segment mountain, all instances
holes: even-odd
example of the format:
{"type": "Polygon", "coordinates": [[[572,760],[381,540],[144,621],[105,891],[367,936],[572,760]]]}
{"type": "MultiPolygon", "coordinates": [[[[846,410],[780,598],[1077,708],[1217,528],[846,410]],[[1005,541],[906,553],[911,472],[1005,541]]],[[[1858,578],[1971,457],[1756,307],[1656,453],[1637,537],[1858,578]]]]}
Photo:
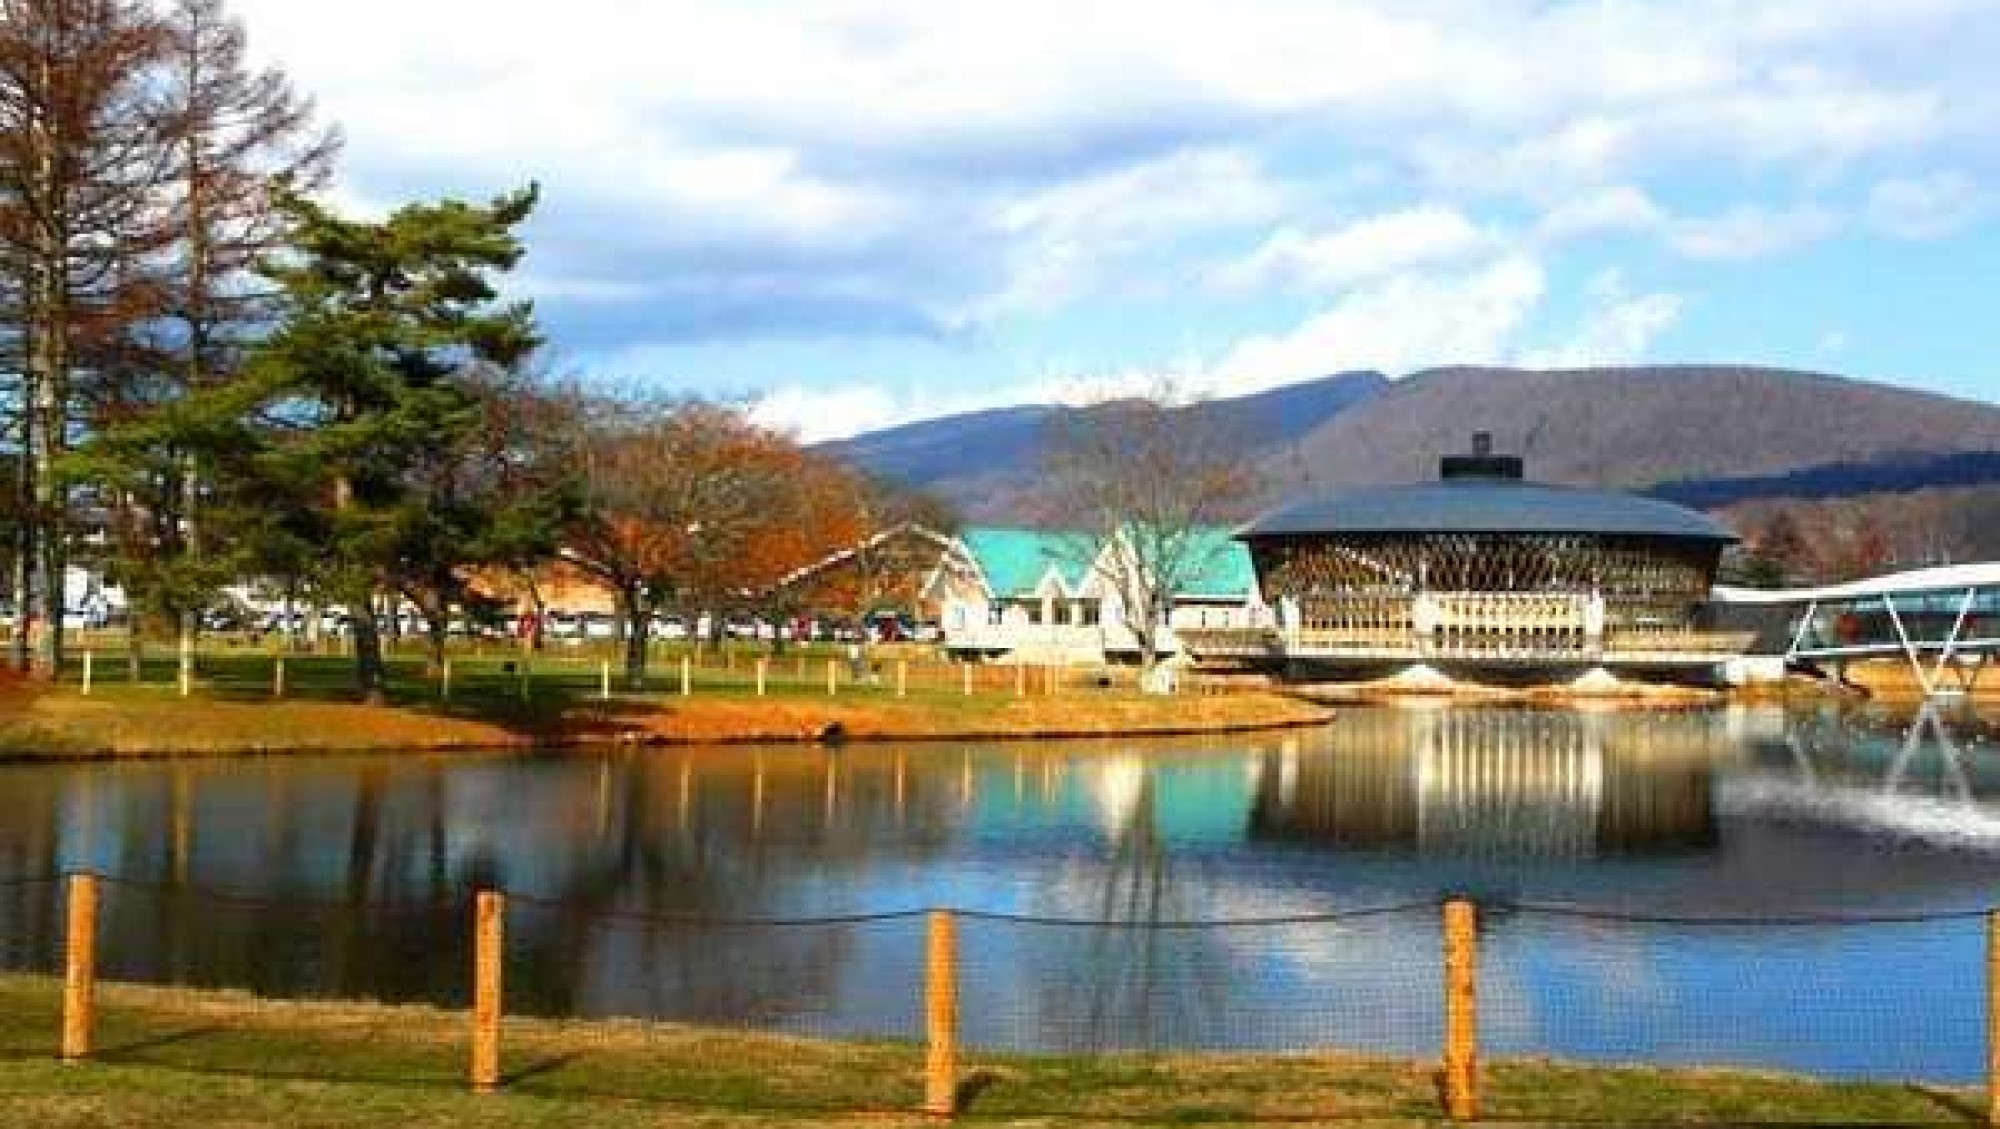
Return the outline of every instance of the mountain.
{"type": "Polygon", "coordinates": [[[1674,366],[1553,370],[1459,367],[1419,372],[1301,440],[1295,455],[1316,483],[1398,482],[1431,475],[1438,453],[1463,446],[1472,430],[1491,431],[1499,447],[1526,455],[1532,476],[1549,482],[1639,488],[1670,481],[1776,475],[1807,467],[1964,451],[2000,450],[2000,407],[1818,373],[1751,367],[1674,366]]]}
{"type": "MultiPolygon", "coordinates": [[[[1026,405],[937,418],[822,444],[820,448],[886,478],[932,491],[957,505],[971,520],[1001,522],[1031,520],[1044,437],[1055,419],[1076,413],[1076,409],[1055,405],[1026,405]]],[[[1238,397],[1201,401],[1182,409],[1202,425],[1243,442],[1246,452],[1260,452],[1299,440],[1348,409],[1383,393],[1390,385],[1388,378],[1377,372],[1349,372],[1238,397]]]]}
{"type": "MultiPolygon", "coordinates": [[[[1530,476],[1551,482],[1650,490],[1705,505],[1781,496],[1835,497],[1886,488],[1969,487],[2000,480],[2000,407],[1821,373],[1738,366],[1663,366],[1558,370],[1462,367],[1433,369],[1392,381],[1372,372],[1348,374],[1184,409],[1225,420],[1271,483],[1264,497],[1246,500],[1246,511],[1293,494],[1331,487],[1428,479],[1440,454],[1465,448],[1473,431],[1491,431],[1499,448],[1526,455],[1530,476]]],[[[1042,430],[1058,407],[1040,406],[935,420],[844,441],[832,448],[871,470],[939,492],[976,521],[1018,520],[1031,514],[1042,430]]]]}

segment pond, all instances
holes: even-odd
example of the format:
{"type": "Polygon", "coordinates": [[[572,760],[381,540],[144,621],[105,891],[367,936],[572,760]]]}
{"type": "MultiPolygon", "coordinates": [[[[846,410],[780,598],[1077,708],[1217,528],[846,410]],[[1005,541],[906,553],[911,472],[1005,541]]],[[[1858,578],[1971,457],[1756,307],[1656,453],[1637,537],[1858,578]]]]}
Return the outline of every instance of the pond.
{"type": "Polygon", "coordinates": [[[1190,740],[1075,743],[621,750],[553,755],[368,756],[0,767],[0,965],[51,970],[61,937],[57,888],[28,880],[78,867],[107,874],[100,967],[116,979],[247,988],[270,995],[465,1002],[469,977],[468,892],[506,888],[509,1009],[547,1014],[629,1015],[823,1034],[913,1038],[921,1032],[925,907],[960,908],[962,1018],[972,1046],[1017,1050],[1342,1048],[1433,1056],[1442,1025],[1439,899],[1458,894],[1480,902],[1481,1032],[1485,1053],[1796,1068],[1824,1074],[1971,1081],[1984,1069],[1984,908],[2000,903],[2000,725],[1968,709],[1918,713],[1834,705],[1603,712],[1429,705],[1355,708],[1322,730],[1190,740]]]}

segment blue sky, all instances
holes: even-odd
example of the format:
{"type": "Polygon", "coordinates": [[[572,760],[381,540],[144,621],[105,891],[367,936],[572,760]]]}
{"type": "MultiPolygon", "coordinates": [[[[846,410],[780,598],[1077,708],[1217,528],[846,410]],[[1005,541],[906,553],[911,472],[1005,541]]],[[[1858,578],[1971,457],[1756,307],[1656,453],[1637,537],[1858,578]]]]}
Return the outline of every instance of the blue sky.
{"type": "Polygon", "coordinates": [[[425,194],[494,192],[533,178],[545,188],[519,287],[538,302],[558,368],[621,384],[762,397],[764,417],[814,439],[956,410],[1105,393],[1169,380],[1184,390],[1228,395],[1355,367],[1400,373],[1444,363],[1747,362],[1834,370],[1989,401],[2000,400],[1994,283],[2000,260],[2000,4],[1990,0],[1603,0],[1587,3],[1412,0],[1018,0],[1000,5],[872,0],[572,0],[556,8],[507,0],[347,0],[336,8],[284,0],[238,0],[257,54],[283,64],[348,136],[341,198],[362,210],[425,194]]]}

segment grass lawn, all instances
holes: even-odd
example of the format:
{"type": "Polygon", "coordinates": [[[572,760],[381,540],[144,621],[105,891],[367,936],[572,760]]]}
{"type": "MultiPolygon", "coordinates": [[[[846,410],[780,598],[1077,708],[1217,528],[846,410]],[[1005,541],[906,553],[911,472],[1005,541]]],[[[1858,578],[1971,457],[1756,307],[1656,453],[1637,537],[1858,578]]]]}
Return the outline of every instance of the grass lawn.
{"type": "MultiPolygon", "coordinates": [[[[472,1095],[463,1088],[466,1019],[460,1014],[423,1008],[262,1002],[241,995],[113,986],[102,989],[98,1060],[75,1066],[52,1061],[59,995],[50,979],[0,977],[0,1124],[28,1126],[286,1126],[334,1129],[472,1124],[495,1127],[588,1125],[595,1129],[664,1125],[919,1124],[922,1049],[906,1045],[835,1043],[637,1023],[508,1022],[502,1057],[508,1083],[499,1095],[472,1095]]],[[[968,1122],[1127,1125],[1169,1122],[1423,1124],[1438,1118],[1433,1072],[1421,1064],[1338,1056],[1102,1056],[1095,1059],[974,1055],[967,1057],[968,1122]]],[[[1505,1063],[1486,1070],[1486,1114],[1507,1122],[1680,1123],[1964,1124],[1982,1119],[1978,1095],[1893,1085],[1836,1085],[1766,1074],[1505,1063]]]]}
{"type": "Polygon", "coordinates": [[[817,740],[834,728],[851,739],[922,739],[1192,731],[1309,723],[1327,718],[1323,707],[1272,692],[1147,697],[1126,686],[1096,686],[1084,672],[1067,672],[1051,687],[1049,671],[995,666],[972,668],[972,694],[965,693],[966,667],[910,659],[902,693],[897,691],[902,658],[891,650],[877,655],[874,679],[858,683],[826,652],[796,652],[767,662],[764,695],[757,694],[756,654],[745,653],[690,668],[690,695],[681,694],[681,656],[666,652],[653,662],[644,690],[626,689],[611,655],[559,650],[530,658],[499,648],[453,655],[449,691],[421,657],[406,653],[391,659],[389,704],[366,708],[353,699],[351,661],[338,655],[285,657],[282,700],[275,693],[278,658],[265,651],[237,648],[206,651],[191,696],[178,694],[172,655],[155,650],[133,677],[121,653],[94,652],[90,694],[82,693],[81,651],[57,688],[0,684],[0,755],[17,757],[297,751],[321,749],[497,747],[600,740],[676,742],[817,740]],[[612,694],[602,696],[604,663],[612,663],[612,694]],[[833,660],[837,694],[827,693],[828,662],[833,660]]]}

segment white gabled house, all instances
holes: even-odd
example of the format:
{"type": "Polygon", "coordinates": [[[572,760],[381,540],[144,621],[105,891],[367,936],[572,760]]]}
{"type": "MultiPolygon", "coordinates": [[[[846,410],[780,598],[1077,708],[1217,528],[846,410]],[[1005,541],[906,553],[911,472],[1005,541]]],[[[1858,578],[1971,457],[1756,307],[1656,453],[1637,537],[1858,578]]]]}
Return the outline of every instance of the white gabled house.
{"type": "MultiPolygon", "coordinates": [[[[927,581],[924,600],[936,608],[946,648],[957,657],[1044,663],[1094,663],[1136,660],[1141,646],[1129,626],[1108,555],[1118,548],[1077,534],[1012,528],[972,528],[957,537],[927,581]]],[[[1267,626],[1271,615],[1261,599],[1247,550],[1224,530],[1207,529],[1197,532],[1190,576],[1173,596],[1168,629],[1159,639],[1164,656],[1180,650],[1172,629],[1267,626]]]]}

